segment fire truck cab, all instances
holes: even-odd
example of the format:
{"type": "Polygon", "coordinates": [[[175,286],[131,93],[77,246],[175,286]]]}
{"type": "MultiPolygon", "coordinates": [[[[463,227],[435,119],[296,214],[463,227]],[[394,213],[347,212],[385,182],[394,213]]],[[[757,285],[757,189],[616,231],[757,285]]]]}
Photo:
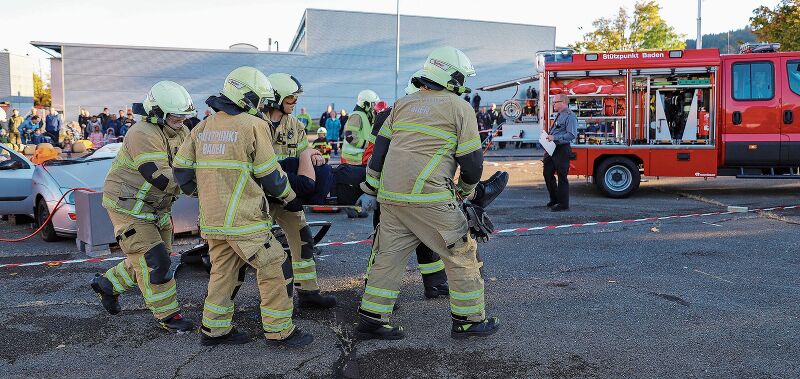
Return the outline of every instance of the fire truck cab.
{"type": "Polygon", "coordinates": [[[600,191],[612,198],[627,197],[638,188],[642,175],[650,177],[698,177],[735,176],[741,178],[769,178],[800,179],[800,120],[794,120],[800,113],[800,52],[777,52],[776,44],[744,45],[741,54],[721,55],[717,49],[564,54],[555,59],[547,54],[536,57],[540,78],[542,120],[554,120],[551,99],[555,94],[565,94],[579,122],[578,135],[574,142],[570,174],[590,177],[600,191]]]}

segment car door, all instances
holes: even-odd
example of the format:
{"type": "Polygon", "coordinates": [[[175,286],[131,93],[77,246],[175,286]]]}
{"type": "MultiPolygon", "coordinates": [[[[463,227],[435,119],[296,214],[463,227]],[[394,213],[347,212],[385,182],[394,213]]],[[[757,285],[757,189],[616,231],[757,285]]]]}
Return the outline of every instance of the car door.
{"type": "Polygon", "coordinates": [[[21,163],[22,168],[8,169],[0,169],[0,206],[0,214],[4,215],[13,214],[32,214],[33,210],[32,178],[34,171],[34,165],[27,158],[3,145],[0,145],[0,160],[10,160],[17,161],[21,163]]]}
{"type": "Polygon", "coordinates": [[[800,55],[793,57],[783,57],[781,63],[782,72],[781,85],[781,127],[782,141],[781,146],[782,164],[787,165],[796,166],[800,165],[800,55]]]}
{"type": "Polygon", "coordinates": [[[723,61],[724,68],[728,74],[725,79],[725,104],[723,117],[725,152],[725,165],[737,167],[756,166],[774,166],[779,164],[781,156],[780,88],[777,84],[776,73],[780,71],[780,59],[776,59],[773,54],[750,54],[732,57],[723,61]]]}

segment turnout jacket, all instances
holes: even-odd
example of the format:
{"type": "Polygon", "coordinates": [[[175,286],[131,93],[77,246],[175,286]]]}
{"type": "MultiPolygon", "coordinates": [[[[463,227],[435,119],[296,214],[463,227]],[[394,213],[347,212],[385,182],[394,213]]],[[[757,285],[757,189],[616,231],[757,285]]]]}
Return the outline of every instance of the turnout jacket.
{"type": "Polygon", "coordinates": [[[269,214],[267,196],[281,201],[291,201],[295,196],[286,175],[281,169],[273,149],[267,122],[261,118],[242,112],[223,97],[212,97],[206,102],[217,111],[196,126],[179,150],[175,159],[175,176],[184,193],[198,195],[200,204],[200,229],[202,237],[209,239],[242,240],[260,237],[269,234],[272,223],[269,214]]]}
{"type": "Polygon", "coordinates": [[[425,206],[450,203],[457,193],[462,196],[468,196],[480,180],[483,160],[480,138],[473,109],[459,97],[451,92],[422,90],[398,100],[377,135],[373,153],[368,164],[366,182],[362,183],[362,189],[369,194],[377,194],[379,202],[410,206],[425,206]],[[457,167],[460,167],[460,178],[456,185],[453,180],[457,167]]]}
{"type": "Polygon", "coordinates": [[[167,126],[162,127],[145,121],[139,121],[131,127],[106,177],[103,189],[103,205],[106,209],[141,219],[164,223],[169,221],[169,212],[172,204],[180,190],[173,176],[172,166],[176,152],[188,134],[188,130],[184,125],[178,131],[167,126]]]}
{"type": "Polygon", "coordinates": [[[309,147],[309,145],[306,134],[305,127],[296,117],[290,114],[284,114],[277,127],[269,121],[266,121],[270,124],[272,137],[273,137],[272,146],[278,160],[282,160],[291,157],[297,157],[305,150],[309,147]]]}

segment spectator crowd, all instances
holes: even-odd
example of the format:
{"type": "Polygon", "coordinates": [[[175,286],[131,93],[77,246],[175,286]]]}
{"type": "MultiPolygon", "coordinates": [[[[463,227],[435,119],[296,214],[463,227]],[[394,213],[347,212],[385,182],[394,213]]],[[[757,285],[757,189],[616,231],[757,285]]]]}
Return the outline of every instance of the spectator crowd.
{"type": "MultiPolygon", "coordinates": [[[[464,95],[464,100],[470,104],[475,112],[479,131],[484,146],[490,141],[498,127],[506,121],[502,114],[502,113],[495,103],[491,103],[489,110],[485,105],[481,105],[481,95],[477,92],[471,97],[468,93],[464,95]]],[[[500,130],[496,135],[502,135],[500,130]]]]}
{"type": "MultiPolygon", "coordinates": [[[[475,112],[480,135],[483,141],[483,145],[490,143],[493,137],[502,136],[502,128],[499,126],[507,121],[504,117],[501,110],[495,103],[491,103],[489,108],[481,104],[481,98],[480,94],[476,92],[472,97],[470,94],[465,94],[463,98],[471,105],[475,112]]],[[[528,86],[525,93],[524,105],[522,111],[522,116],[535,116],[538,112],[538,93],[535,88],[528,86]]],[[[499,142],[499,147],[503,148],[506,142],[499,142]]],[[[512,120],[509,122],[520,122],[517,120],[512,120]]]]}
{"type": "Polygon", "coordinates": [[[77,121],[65,122],[62,114],[53,108],[43,109],[33,107],[23,118],[18,109],[12,109],[10,116],[0,118],[0,143],[8,146],[17,151],[22,151],[26,145],[38,145],[42,143],[48,143],[56,147],[60,147],[66,152],[70,152],[74,143],[81,140],[89,141],[95,149],[107,144],[121,141],[135,122],[134,115],[132,109],[120,110],[116,113],[112,114],[106,106],[100,114],[92,115],[85,109],[80,110],[77,121]]]}

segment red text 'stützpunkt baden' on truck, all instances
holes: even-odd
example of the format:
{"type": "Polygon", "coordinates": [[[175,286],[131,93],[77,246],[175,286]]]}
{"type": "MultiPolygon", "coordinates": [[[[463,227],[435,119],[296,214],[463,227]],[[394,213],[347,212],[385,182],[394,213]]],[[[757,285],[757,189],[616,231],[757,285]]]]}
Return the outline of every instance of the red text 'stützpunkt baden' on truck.
{"type": "Polygon", "coordinates": [[[553,95],[566,94],[569,106],[579,119],[578,135],[573,144],[570,174],[591,177],[598,188],[609,197],[626,197],[638,188],[642,175],[650,177],[698,177],[735,176],[741,178],[769,178],[800,179],[800,52],[775,52],[775,45],[743,46],[745,53],[721,55],[717,49],[576,54],[547,52],[537,55],[543,119],[552,121],[555,117],[551,104],[553,95]]]}

